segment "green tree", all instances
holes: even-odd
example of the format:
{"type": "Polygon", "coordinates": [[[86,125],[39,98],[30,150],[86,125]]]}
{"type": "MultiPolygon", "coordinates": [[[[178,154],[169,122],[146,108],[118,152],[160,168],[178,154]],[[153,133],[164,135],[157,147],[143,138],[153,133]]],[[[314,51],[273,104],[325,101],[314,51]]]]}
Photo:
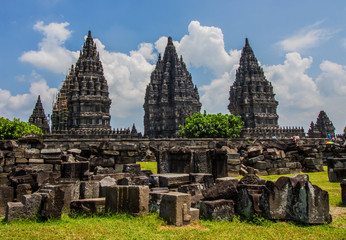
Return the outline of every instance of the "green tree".
{"type": "Polygon", "coordinates": [[[20,121],[20,119],[18,119],[14,118],[13,121],[1,117],[0,120],[0,139],[15,139],[19,138],[24,134],[36,134],[43,135],[43,133],[41,129],[36,126],[29,123],[20,121]]]}
{"type": "Polygon", "coordinates": [[[183,125],[179,125],[179,131],[180,135],[184,137],[195,138],[226,138],[239,137],[240,133],[243,126],[243,122],[241,120],[241,116],[236,116],[232,114],[220,114],[222,113],[214,114],[208,114],[204,110],[204,114],[196,113],[186,119],[184,127],[183,125]]]}

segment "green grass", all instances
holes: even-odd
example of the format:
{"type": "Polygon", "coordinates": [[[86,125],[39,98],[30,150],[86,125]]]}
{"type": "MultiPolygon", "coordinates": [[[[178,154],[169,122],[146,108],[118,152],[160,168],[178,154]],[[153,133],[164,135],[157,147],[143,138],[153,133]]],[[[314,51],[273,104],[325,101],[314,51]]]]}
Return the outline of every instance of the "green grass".
{"type": "MultiPolygon", "coordinates": [[[[134,217],[123,214],[119,214],[111,216],[102,216],[70,218],[64,214],[61,220],[51,220],[46,222],[30,221],[26,220],[22,221],[17,221],[12,223],[0,222],[0,239],[257,239],[346,239],[346,214],[340,214],[336,216],[331,224],[312,226],[299,225],[289,222],[274,222],[260,218],[256,219],[252,222],[246,221],[242,221],[236,218],[232,221],[222,222],[217,222],[201,220],[188,226],[182,227],[169,226],[156,214],[150,214],[146,216],[134,217]]],[[[312,183],[317,185],[329,192],[331,208],[345,210],[345,207],[334,208],[340,204],[340,183],[332,183],[328,182],[327,171],[319,173],[310,173],[308,174],[312,183]]],[[[263,176],[268,180],[276,180],[279,176],[263,176]]]]}
{"type": "Polygon", "coordinates": [[[156,174],[157,172],[157,162],[136,162],[141,165],[141,169],[144,170],[151,170],[153,174],[156,174]]]}

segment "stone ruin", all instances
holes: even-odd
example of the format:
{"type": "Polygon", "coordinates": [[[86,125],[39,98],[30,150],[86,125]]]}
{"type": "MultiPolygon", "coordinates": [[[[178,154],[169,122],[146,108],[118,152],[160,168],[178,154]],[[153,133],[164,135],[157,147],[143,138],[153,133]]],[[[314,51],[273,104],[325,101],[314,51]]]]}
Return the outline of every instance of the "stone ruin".
{"type": "Polygon", "coordinates": [[[179,125],[183,125],[186,118],[200,111],[201,107],[197,86],[194,86],[191,75],[188,71],[182,57],[179,58],[177,54],[171,37],[169,37],[162,60],[160,54],[155,70],[151,73],[150,82],[146,88],[145,101],[143,106],[145,111],[144,120],[144,136],[151,137],[173,137],[178,136],[179,125]]]}
{"type": "MultiPolygon", "coordinates": [[[[142,170],[137,162],[144,158],[149,149],[143,151],[139,144],[121,142],[101,141],[97,145],[80,143],[78,148],[63,147],[53,149],[50,144],[37,137],[27,136],[17,141],[0,141],[0,162],[2,167],[0,193],[0,214],[5,214],[8,221],[24,218],[59,218],[63,212],[69,213],[72,217],[81,214],[102,214],[106,212],[125,212],[135,216],[158,211],[160,216],[170,224],[181,226],[196,221],[201,217],[213,220],[231,220],[236,214],[246,218],[257,216],[275,220],[287,220],[310,224],[321,224],[330,222],[328,193],[311,184],[307,175],[296,175],[290,178],[286,177],[279,178],[275,183],[261,179],[250,172],[259,174],[261,170],[251,166],[246,167],[247,174],[240,180],[229,177],[229,165],[238,165],[256,157],[263,156],[264,162],[280,155],[279,163],[290,163],[282,160],[282,154],[288,155],[287,150],[301,152],[290,148],[273,151],[265,143],[249,145],[242,143],[238,153],[226,146],[222,141],[215,145],[211,142],[203,149],[202,145],[189,148],[178,147],[163,151],[157,151],[157,147],[163,143],[149,143],[151,150],[161,159],[158,163],[159,173],[155,174],[147,170],[142,170]]],[[[305,145],[305,154],[316,153],[305,145]]],[[[280,149],[278,142],[270,147],[280,149]]]]}
{"type": "Polygon", "coordinates": [[[313,138],[331,138],[335,137],[335,128],[332,122],[324,111],[322,109],[319,114],[315,124],[312,122],[311,121],[310,128],[308,131],[308,137],[313,138]]]}
{"type": "Polygon", "coordinates": [[[29,119],[29,123],[34,125],[40,128],[43,132],[43,134],[48,134],[50,133],[50,129],[47,118],[44,111],[41,100],[40,95],[39,95],[35,106],[32,114],[29,119]]]}

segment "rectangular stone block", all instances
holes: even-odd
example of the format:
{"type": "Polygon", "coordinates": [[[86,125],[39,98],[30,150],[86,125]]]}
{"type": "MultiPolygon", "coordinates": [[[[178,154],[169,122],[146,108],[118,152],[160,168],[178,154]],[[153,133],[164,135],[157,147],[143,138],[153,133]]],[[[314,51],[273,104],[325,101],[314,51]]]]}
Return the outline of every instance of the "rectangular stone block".
{"type": "Polygon", "coordinates": [[[136,158],[134,157],[118,156],[115,159],[115,163],[118,164],[127,164],[136,163],[136,158]]]}
{"type": "Polygon", "coordinates": [[[29,164],[44,164],[44,159],[36,158],[31,158],[28,160],[29,164]]]}
{"type": "Polygon", "coordinates": [[[277,174],[280,175],[290,174],[290,169],[288,168],[278,168],[277,170],[277,174]]]}
{"type": "Polygon", "coordinates": [[[240,165],[241,163],[239,159],[228,159],[227,161],[228,165],[240,165]]]}
{"type": "Polygon", "coordinates": [[[162,187],[176,187],[183,184],[189,183],[189,174],[182,174],[168,173],[166,174],[160,174],[158,175],[159,179],[159,186],[162,187]]]}
{"type": "Polygon", "coordinates": [[[191,196],[192,195],[183,193],[175,192],[171,192],[163,195],[162,198],[160,206],[160,211],[159,215],[169,224],[175,225],[177,226],[181,226],[189,224],[191,221],[191,210],[190,212],[191,204],[191,196]]]}
{"type": "Polygon", "coordinates": [[[98,198],[100,194],[100,185],[99,181],[81,181],[80,184],[80,199],[87,199],[98,198]]]}
{"type": "Polygon", "coordinates": [[[212,174],[208,173],[190,173],[190,182],[193,183],[203,183],[206,188],[208,188],[214,185],[214,178],[212,174]]]}
{"type": "Polygon", "coordinates": [[[61,172],[61,177],[64,178],[77,178],[81,180],[88,180],[89,176],[89,162],[73,162],[69,163],[62,163],[61,172]]]}
{"type": "Polygon", "coordinates": [[[21,158],[16,158],[16,164],[24,164],[28,163],[28,159],[27,159],[23,157],[19,157],[21,158]]]}
{"type": "Polygon", "coordinates": [[[258,161],[260,161],[264,160],[264,156],[262,155],[254,157],[248,159],[247,161],[249,165],[253,165],[254,164],[258,161]]]}
{"type": "Polygon", "coordinates": [[[46,171],[53,171],[53,164],[37,164],[23,165],[21,164],[16,166],[24,166],[28,167],[28,166],[33,169],[37,171],[41,171],[39,170],[46,171]]]}
{"type": "Polygon", "coordinates": [[[94,198],[90,199],[87,199],[75,200],[70,203],[70,216],[75,217],[73,216],[84,215],[82,216],[87,215],[100,214],[105,213],[105,198],[94,198]]]}
{"type": "Polygon", "coordinates": [[[0,215],[4,215],[6,211],[6,207],[8,202],[12,202],[14,199],[14,191],[13,187],[7,186],[0,186],[0,215]]]}
{"type": "Polygon", "coordinates": [[[149,210],[149,186],[138,186],[132,185],[134,186],[118,186],[108,187],[106,191],[106,212],[125,212],[137,216],[143,214],[147,214],[149,210]]]}
{"type": "Polygon", "coordinates": [[[30,149],[26,148],[24,151],[24,154],[25,158],[40,158],[40,151],[39,149],[31,148],[30,149]]]}
{"type": "Polygon", "coordinates": [[[261,170],[265,170],[267,166],[267,163],[264,161],[258,161],[254,164],[254,168],[261,170]]]}
{"type": "Polygon", "coordinates": [[[229,200],[221,199],[220,200],[208,201],[201,201],[200,204],[200,213],[201,217],[202,217],[209,220],[221,221],[232,220],[235,215],[234,203],[233,200],[229,200]]]}

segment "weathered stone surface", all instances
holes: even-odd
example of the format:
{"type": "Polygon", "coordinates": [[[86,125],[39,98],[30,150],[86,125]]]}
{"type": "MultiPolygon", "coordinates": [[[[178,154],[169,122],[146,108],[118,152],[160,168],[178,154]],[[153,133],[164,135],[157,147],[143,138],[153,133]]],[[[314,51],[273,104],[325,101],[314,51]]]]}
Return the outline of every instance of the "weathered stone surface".
{"type": "Polygon", "coordinates": [[[160,208],[160,204],[163,196],[164,194],[169,192],[168,187],[167,189],[163,189],[160,191],[153,191],[149,192],[149,211],[152,212],[158,212],[160,208]]]}
{"type": "Polygon", "coordinates": [[[191,219],[190,206],[191,208],[191,196],[192,195],[183,193],[175,192],[171,192],[163,195],[162,198],[160,206],[160,211],[159,215],[169,224],[172,224],[178,226],[186,225],[190,223],[191,219]]]}
{"type": "Polygon", "coordinates": [[[346,158],[329,158],[327,159],[328,171],[328,177],[330,182],[340,182],[344,179],[346,179],[346,158]]]}
{"type": "Polygon", "coordinates": [[[162,187],[176,187],[183,184],[189,183],[189,174],[182,174],[168,173],[166,174],[160,174],[158,175],[159,179],[159,186],[162,187]]]}
{"type": "Polygon", "coordinates": [[[254,168],[262,170],[265,170],[267,166],[267,163],[264,161],[258,161],[254,164],[254,168]]]}
{"type": "Polygon", "coordinates": [[[114,186],[112,187],[108,187],[106,193],[106,212],[125,212],[134,215],[138,216],[139,215],[148,213],[149,209],[149,186],[114,186]]]}
{"type": "Polygon", "coordinates": [[[237,189],[238,190],[238,194],[236,200],[235,208],[237,213],[241,216],[246,218],[250,218],[254,216],[255,214],[260,215],[262,214],[262,210],[260,208],[260,199],[263,189],[265,186],[263,185],[251,184],[242,184],[239,182],[237,189]]]}
{"type": "Polygon", "coordinates": [[[253,165],[254,164],[258,161],[260,161],[264,160],[264,156],[262,155],[258,155],[260,156],[256,156],[248,159],[247,162],[249,165],[253,165]]]}
{"type": "Polygon", "coordinates": [[[29,184],[19,184],[16,188],[16,198],[18,202],[22,201],[22,198],[24,195],[31,194],[32,190],[31,185],[29,184]]]}
{"type": "Polygon", "coordinates": [[[30,149],[26,148],[24,151],[24,157],[27,158],[32,158],[36,159],[40,158],[40,151],[39,149],[31,148],[30,149]]]}
{"type": "Polygon", "coordinates": [[[100,196],[98,197],[106,197],[107,188],[109,187],[113,187],[116,186],[116,181],[115,179],[108,176],[104,178],[99,182],[100,186],[100,196]]]}
{"type": "Polygon", "coordinates": [[[203,183],[206,188],[208,188],[214,185],[214,178],[212,174],[208,173],[190,173],[190,182],[193,183],[203,183]]]}
{"type": "Polygon", "coordinates": [[[65,192],[61,186],[56,186],[50,185],[43,188],[45,189],[40,190],[40,192],[42,196],[42,206],[41,217],[45,219],[52,218],[60,218],[62,213],[63,208],[65,204],[65,192]]]}
{"type": "Polygon", "coordinates": [[[61,177],[64,178],[77,178],[81,180],[88,180],[90,174],[89,171],[89,162],[71,162],[67,163],[63,163],[62,165],[61,172],[61,177]]]}
{"type": "Polygon", "coordinates": [[[203,184],[199,183],[193,183],[189,184],[185,184],[178,187],[178,192],[187,193],[191,195],[192,196],[199,194],[202,194],[202,192],[205,188],[205,186],[203,184]]]}
{"type": "Polygon", "coordinates": [[[40,194],[34,193],[36,194],[25,195],[23,196],[22,201],[23,202],[8,202],[7,205],[6,214],[6,218],[5,216],[6,221],[11,222],[15,220],[26,219],[30,219],[34,218],[38,215],[40,215],[41,209],[41,203],[42,197],[40,194]]]}
{"type": "Polygon", "coordinates": [[[100,182],[98,181],[81,181],[80,184],[80,199],[90,199],[99,198],[100,194],[100,182]]]}
{"type": "Polygon", "coordinates": [[[222,182],[216,184],[210,188],[204,190],[202,193],[205,199],[209,200],[222,199],[235,199],[237,196],[237,186],[233,180],[231,180],[222,182]]]}
{"type": "Polygon", "coordinates": [[[84,199],[72,201],[70,204],[70,216],[74,217],[80,215],[87,215],[100,214],[105,213],[105,198],[93,198],[91,199],[84,199]]]}
{"type": "Polygon", "coordinates": [[[237,185],[239,181],[239,179],[231,177],[225,177],[223,178],[219,178],[215,179],[215,183],[217,184],[223,182],[229,181],[233,181],[235,185],[237,185]]]}
{"type": "Polygon", "coordinates": [[[311,224],[322,224],[331,222],[331,217],[329,213],[329,197],[327,192],[312,184],[309,180],[308,175],[296,175],[290,178],[286,177],[280,177],[275,183],[268,181],[261,197],[261,209],[263,209],[263,216],[270,219],[286,220],[290,220],[302,223],[311,224]]]}
{"type": "Polygon", "coordinates": [[[249,174],[245,176],[239,181],[239,184],[252,184],[252,185],[254,184],[263,185],[265,184],[265,180],[253,174],[249,174]]]}
{"type": "Polygon", "coordinates": [[[125,172],[129,173],[133,176],[139,176],[140,174],[141,168],[140,164],[124,164],[123,167],[123,172],[125,172]]]}
{"type": "Polygon", "coordinates": [[[200,213],[201,217],[202,217],[209,220],[221,221],[228,220],[232,220],[235,215],[234,203],[233,200],[219,199],[220,200],[208,201],[201,201],[200,204],[200,213]]]}
{"type": "Polygon", "coordinates": [[[12,202],[14,199],[14,191],[13,187],[7,186],[0,186],[0,215],[4,215],[6,211],[6,207],[8,202],[12,202]]]}

